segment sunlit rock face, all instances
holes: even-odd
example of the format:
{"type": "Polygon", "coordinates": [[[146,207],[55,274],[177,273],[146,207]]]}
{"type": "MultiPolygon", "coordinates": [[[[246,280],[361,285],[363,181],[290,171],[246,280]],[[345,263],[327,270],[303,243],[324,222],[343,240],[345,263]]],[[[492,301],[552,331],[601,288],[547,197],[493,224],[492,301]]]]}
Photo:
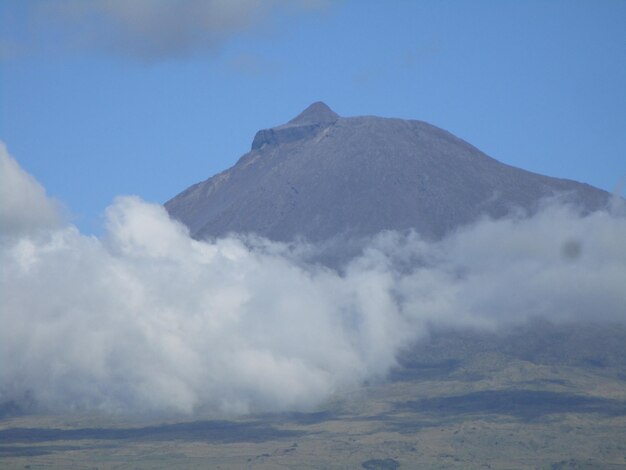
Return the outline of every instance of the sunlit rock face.
{"type": "Polygon", "coordinates": [[[498,162],[466,142],[443,130],[424,122],[368,116],[343,118],[339,116],[323,103],[317,102],[284,125],[258,131],[251,149],[231,168],[189,188],[166,203],[169,214],[186,224],[195,238],[217,237],[230,233],[255,233],[274,240],[287,241],[300,237],[312,241],[323,241],[339,236],[351,238],[367,237],[383,230],[415,230],[426,238],[436,239],[482,216],[501,217],[514,211],[533,213],[545,198],[554,197],[579,205],[587,212],[605,207],[609,197],[608,193],[585,184],[536,174],[498,162]]]}

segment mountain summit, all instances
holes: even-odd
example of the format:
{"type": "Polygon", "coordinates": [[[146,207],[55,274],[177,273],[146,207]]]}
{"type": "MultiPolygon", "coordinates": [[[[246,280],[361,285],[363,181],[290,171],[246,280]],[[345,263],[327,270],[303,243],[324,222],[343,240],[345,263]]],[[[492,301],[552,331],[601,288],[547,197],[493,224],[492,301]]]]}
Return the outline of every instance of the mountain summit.
{"type": "Polygon", "coordinates": [[[590,211],[605,207],[609,197],[608,193],[585,184],[536,174],[501,163],[448,132],[421,121],[372,117],[340,117],[322,102],[316,102],[286,124],[257,132],[250,150],[231,168],[189,188],[164,204],[170,214],[187,225],[195,238],[215,237],[232,233],[255,233],[275,240],[288,241],[300,236],[312,241],[327,240],[339,235],[360,237],[372,235],[386,229],[399,230],[414,229],[427,238],[435,239],[482,216],[501,217],[513,210],[535,211],[542,199],[557,195],[590,211]]]}
{"type": "Polygon", "coordinates": [[[308,107],[296,117],[287,124],[294,125],[324,123],[334,123],[340,116],[333,111],[323,102],[315,102],[308,107]]]}

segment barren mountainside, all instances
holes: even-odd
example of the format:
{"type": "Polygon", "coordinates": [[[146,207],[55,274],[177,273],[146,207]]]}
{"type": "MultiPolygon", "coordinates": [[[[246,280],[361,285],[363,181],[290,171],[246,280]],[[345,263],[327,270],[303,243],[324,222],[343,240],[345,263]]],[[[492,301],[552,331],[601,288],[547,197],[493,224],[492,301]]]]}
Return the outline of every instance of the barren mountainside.
{"type": "Polygon", "coordinates": [[[218,237],[232,232],[243,233],[253,232],[274,240],[287,241],[299,236],[314,241],[326,240],[338,235],[361,237],[375,234],[385,229],[404,230],[413,228],[427,238],[439,238],[451,230],[484,215],[500,217],[517,208],[532,212],[543,198],[558,195],[591,211],[605,206],[609,196],[606,192],[578,182],[539,175],[501,163],[448,132],[421,121],[383,118],[370,116],[344,118],[339,116],[323,103],[316,102],[287,124],[259,131],[254,138],[250,152],[242,156],[233,167],[187,189],[164,204],[170,214],[187,225],[195,238],[218,237]]]}

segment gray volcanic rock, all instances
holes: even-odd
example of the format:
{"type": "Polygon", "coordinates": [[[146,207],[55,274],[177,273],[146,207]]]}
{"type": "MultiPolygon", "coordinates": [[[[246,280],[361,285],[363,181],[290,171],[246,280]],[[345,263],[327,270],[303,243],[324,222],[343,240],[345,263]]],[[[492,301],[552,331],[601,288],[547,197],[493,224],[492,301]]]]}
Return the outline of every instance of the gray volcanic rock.
{"type": "Polygon", "coordinates": [[[606,207],[610,194],[586,184],[539,175],[498,162],[464,141],[443,130],[421,121],[382,118],[370,116],[343,118],[318,101],[285,125],[259,131],[254,138],[251,149],[231,168],[189,188],[164,204],[170,214],[187,225],[194,238],[218,237],[233,232],[258,234],[274,240],[288,241],[300,236],[311,241],[325,241],[337,236],[358,237],[373,235],[385,229],[403,230],[414,229],[427,238],[438,239],[451,230],[473,221],[483,215],[501,217],[514,210],[534,211],[543,198],[560,195],[566,200],[581,205],[586,212],[606,207]]]}

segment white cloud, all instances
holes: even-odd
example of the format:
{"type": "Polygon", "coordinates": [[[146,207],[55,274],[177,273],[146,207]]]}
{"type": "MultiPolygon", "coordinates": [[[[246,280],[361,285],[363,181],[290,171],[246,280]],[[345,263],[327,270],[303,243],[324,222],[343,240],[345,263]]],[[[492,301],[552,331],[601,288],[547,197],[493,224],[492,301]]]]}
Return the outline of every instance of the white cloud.
{"type": "MultiPolygon", "coordinates": [[[[626,219],[601,212],[582,217],[571,209],[553,203],[531,219],[484,220],[437,243],[427,243],[414,234],[383,233],[371,241],[364,253],[339,272],[304,262],[297,253],[310,251],[261,240],[223,239],[208,243],[191,240],[185,227],[171,220],[161,206],[144,202],[135,197],[121,197],[107,210],[108,230],[102,239],[84,236],[71,226],[55,226],[34,216],[26,223],[18,217],[8,218],[0,246],[0,324],[0,403],[29,397],[45,409],[63,411],[74,409],[131,412],[222,413],[310,409],[334,392],[388,373],[400,348],[425,335],[433,325],[492,328],[538,316],[554,321],[585,319],[626,322],[626,219]],[[573,255],[563,248],[574,241],[578,248],[573,255]]],[[[36,193],[26,214],[50,214],[52,205],[43,195],[43,189],[5,154],[2,158],[12,165],[10,181],[16,194],[36,193]]],[[[22,198],[0,198],[2,214],[22,214],[22,198]]]]}
{"type": "Polygon", "coordinates": [[[46,196],[45,190],[32,176],[25,172],[13,158],[8,154],[5,144],[0,141],[0,202],[0,236],[5,233],[21,233],[34,230],[40,227],[48,228],[59,223],[58,209],[57,204],[46,196]]]}

